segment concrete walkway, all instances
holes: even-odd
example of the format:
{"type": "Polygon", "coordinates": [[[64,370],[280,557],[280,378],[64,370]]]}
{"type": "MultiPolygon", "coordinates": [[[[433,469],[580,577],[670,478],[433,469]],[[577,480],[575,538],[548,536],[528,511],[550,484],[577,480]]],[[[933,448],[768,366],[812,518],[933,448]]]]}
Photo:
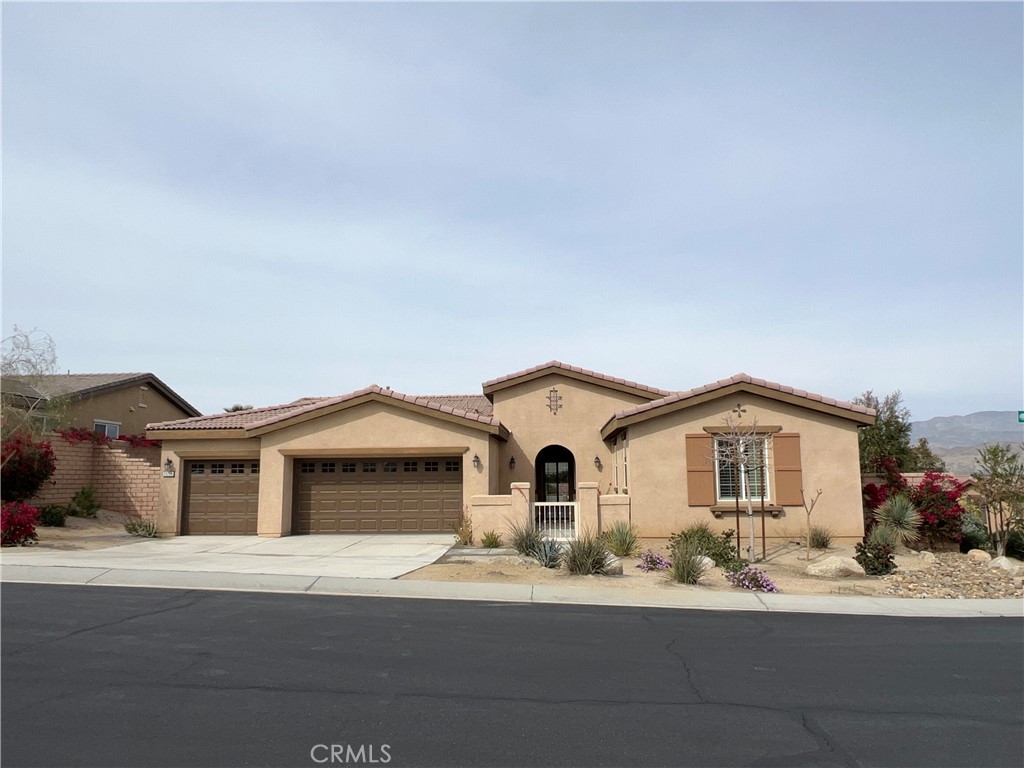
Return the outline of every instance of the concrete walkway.
{"type": "Polygon", "coordinates": [[[534,585],[404,580],[395,581],[396,577],[438,560],[451,546],[451,535],[367,536],[338,536],[268,538],[248,537],[177,537],[89,551],[6,550],[0,558],[0,579],[5,582],[19,582],[300,593],[331,595],[470,600],[716,610],[938,617],[1023,617],[1024,603],[1018,600],[980,600],[910,599],[852,596],[814,596],[706,591],[680,587],[629,589],[601,585],[534,585]]]}

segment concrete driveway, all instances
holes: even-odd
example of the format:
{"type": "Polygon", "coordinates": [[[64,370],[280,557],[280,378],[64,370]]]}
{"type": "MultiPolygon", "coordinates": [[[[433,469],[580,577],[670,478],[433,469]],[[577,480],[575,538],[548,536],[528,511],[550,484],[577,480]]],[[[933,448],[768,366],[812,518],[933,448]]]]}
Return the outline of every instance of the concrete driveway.
{"type": "Polygon", "coordinates": [[[448,534],[351,535],[313,535],[266,538],[254,536],[191,536],[146,540],[114,547],[84,551],[40,550],[29,548],[6,549],[1,557],[4,566],[33,566],[152,571],[205,572],[380,579],[393,579],[434,562],[453,546],[453,535],[448,534]]]}

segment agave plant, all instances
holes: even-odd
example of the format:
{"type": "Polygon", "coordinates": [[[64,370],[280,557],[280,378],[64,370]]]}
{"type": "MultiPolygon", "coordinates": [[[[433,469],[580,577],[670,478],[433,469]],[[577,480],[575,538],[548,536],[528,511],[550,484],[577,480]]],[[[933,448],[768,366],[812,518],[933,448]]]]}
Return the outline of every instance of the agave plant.
{"type": "Polygon", "coordinates": [[[546,568],[556,569],[561,565],[563,553],[562,546],[556,541],[549,539],[543,539],[538,546],[535,552],[535,558],[546,568]]]}
{"type": "Polygon", "coordinates": [[[905,545],[915,542],[920,538],[918,531],[921,521],[920,514],[912,502],[906,497],[902,495],[897,495],[888,499],[876,509],[874,516],[877,523],[891,530],[893,536],[898,543],[905,545]]]}

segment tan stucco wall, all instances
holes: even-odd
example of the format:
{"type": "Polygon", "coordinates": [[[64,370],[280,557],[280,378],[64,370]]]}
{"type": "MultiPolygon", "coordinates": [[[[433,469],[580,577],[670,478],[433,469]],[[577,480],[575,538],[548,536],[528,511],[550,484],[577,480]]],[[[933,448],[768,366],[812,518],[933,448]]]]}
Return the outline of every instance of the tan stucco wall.
{"type": "Polygon", "coordinates": [[[151,386],[144,393],[145,408],[140,406],[140,389],[138,384],[121,389],[103,392],[71,402],[67,408],[64,421],[67,426],[92,429],[94,420],[120,422],[120,435],[132,435],[144,433],[147,424],[184,418],[192,415],[183,411],[151,386]]]}
{"type": "Polygon", "coordinates": [[[645,398],[557,375],[552,374],[495,392],[493,400],[495,415],[512,434],[507,444],[501,446],[499,488],[506,489],[512,481],[536,484],[535,461],[540,450],[550,445],[562,445],[571,451],[575,459],[577,487],[580,482],[596,482],[603,493],[610,484],[613,456],[610,445],[600,437],[600,429],[615,411],[649,401],[645,398]],[[555,386],[561,398],[560,408],[554,415],[548,407],[548,392],[555,386]],[[516,456],[515,470],[509,470],[508,463],[510,455],[516,456]],[[595,455],[601,457],[602,469],[598,471],[594,462],[595,455]]]}
{"type": "Polygon", "coordinates": [[[182,527],[182,506],[186,476],[183,470],[185,460],[208,458],[255,458],[259,456],[260,448],[260,438],[218,440],[202,439],[163,440],[159,465],[163,466],[167,459],[171,459],[176,473],[173,478],[161,477],[159,491],[159,504],[157,514],[157,531],[162,535],[179,535],[182,527]]]}
{"type": "Polygon", "coordinates": [[[488,472],[491,455],[489,443],[493,438],[470,426],[444,421],[388,403],[370,402],[266,434],[262,437],[259,515],[258,530],[261,536],[290,534],[292,509],[292,465],[296,456],[320,456],[452,455],[462,457],[464,506],[473,495],[487,495],[491,489],[488,472]],[[481,458],[481,468],[474,467],[472,461],[474,454],[481,458]]]}
{"type": "MultiPolygon", "coordinates": [[[[811,523],[831,528],[835,537],[850,542],[863,537],[857,427],[854,422],[754,395],[739,393],[629,426],[630,472],[630,514],[643,537],[666,537],[695,521],[704,521],[717,531],[736,527],[734,513],[726,513],[717,521],[708,508],[688,506],[685,446],[685,435],[702,433],[704,427],[722,427],[726,416],[739,401],[747,411],[742,423],[749,423],[755,418],[760,426],[780,426],[785,433],[799,433],[803,486],[811,496],[819,487],[823,493],[814,511],[811,523]]],[[[766,532],[769,539],[799,537],[807,525],[802,506],[786,507],[778,520],[767,519],[766,532]]],[[[745,541],[747,523],[745,515],[741,521],[745,541]]],[[[760,538],[760,518],[757,514],[756,537],[760,538]]]]}

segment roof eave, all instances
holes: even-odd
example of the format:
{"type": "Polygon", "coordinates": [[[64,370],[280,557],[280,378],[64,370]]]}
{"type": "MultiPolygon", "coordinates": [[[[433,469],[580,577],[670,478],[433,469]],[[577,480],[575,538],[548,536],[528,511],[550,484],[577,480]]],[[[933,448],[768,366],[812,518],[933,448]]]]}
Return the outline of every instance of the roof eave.
{"type": "Polygon", "coordinates": [[[642,386],[633,386],[627,383],[594,376],[567,368],[554,365],[507,379],[498,379],[484,383],[482,390],[484,395],[493,401],[493,394],[520,384],[539,379],[549,375],[559,375],[576,380],[586,382],[604,388],[631,394],[648,400],[657,399],[668,394],[666,391],[649,389],[642,386]]]}

